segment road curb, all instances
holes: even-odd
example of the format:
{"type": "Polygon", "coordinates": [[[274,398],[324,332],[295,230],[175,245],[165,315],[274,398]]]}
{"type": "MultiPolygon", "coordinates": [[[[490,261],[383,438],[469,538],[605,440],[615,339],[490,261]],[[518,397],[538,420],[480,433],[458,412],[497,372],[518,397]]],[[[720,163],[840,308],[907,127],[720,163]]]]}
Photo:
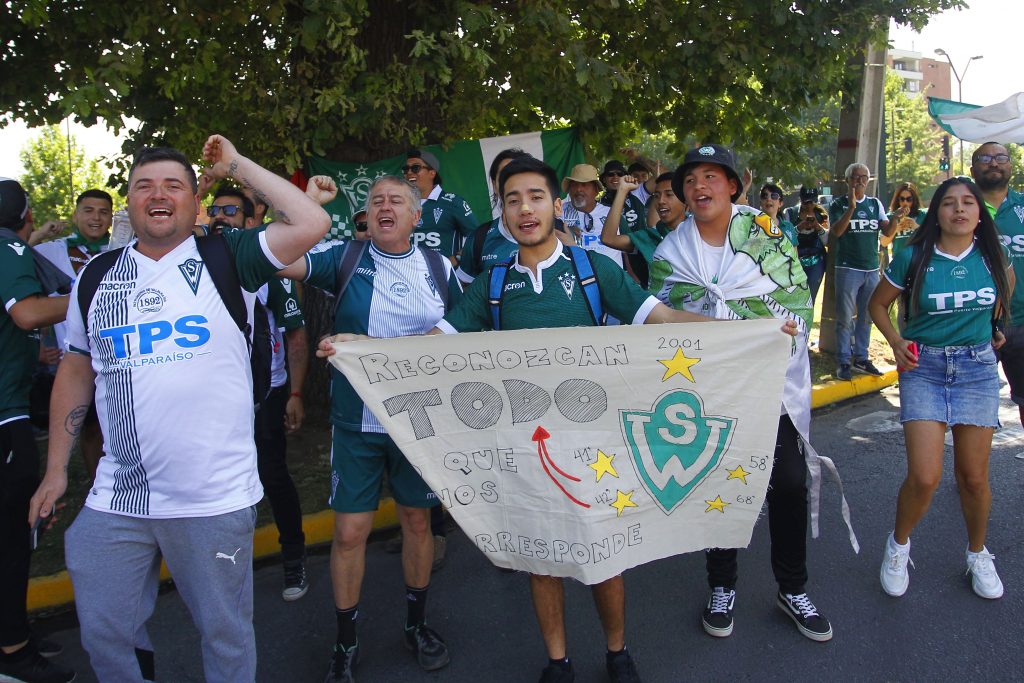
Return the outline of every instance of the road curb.
{"type": "MultiPolygon", "coordinates": [[[[834,380],[813,387],[811,405],[815,409],[883,389],[896,383],[898,378],[897,372],[892,370],[879,377],[866,375],[855,377],[852,381],[834,380]]],[[[30,611],[56,608],[73,602],[74,594],[67,570],[53,575],[31,579],[28,586],[27,606],[30,611]]],[[[303,527],[307,545],[326,543],[332,539],[334,514],[330,509],[303,516],[303,527]]],[[[254,536],[254,560],[268,557],[280,553],[276,525],[270,524],[257,529],[254,536]]],[[[398,522],[394,501],[389,498],[383,500],[374,518],[373,530],[397,526],[398,522]]],[[[165,566],[161,567],[161,580],[171,578],[165,566]]]]}

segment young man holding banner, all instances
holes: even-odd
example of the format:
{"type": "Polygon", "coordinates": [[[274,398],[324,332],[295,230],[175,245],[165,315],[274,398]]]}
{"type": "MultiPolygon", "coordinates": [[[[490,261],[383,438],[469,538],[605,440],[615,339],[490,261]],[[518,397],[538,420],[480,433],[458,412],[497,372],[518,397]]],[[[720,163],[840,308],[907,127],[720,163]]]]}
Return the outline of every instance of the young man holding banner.
{"type": "MultiPolygon", "coordinates": [[[[778,603],[803,635],[818,642],[832,639],[831,625],[817,611],[806,594],[807,469],[811,466],[812,482],[816,482],[820,459],[809,445],[810,385],[806,338],[811,316],[810,295],[805,276],[794,247],[767,215],[735,203],[742,189],[731,150],[719,145],[707,145],[689,151],[673,178],[672,189],[677,196],[683,197],[692,214],[675,230],[667,235],[656,251],[651,268],[651,291],[673,307],[722,319],[778,318],[794,322],[799,329],[788,367],[773,467],[767,496],[772,567],[779,586],[778,603]]],[[[738,550],[714,548],[707,551],[707,572],[712,594],[701,618],[705,632],[719,638],[732,634],[738,550]]]]}
{"type": "MultiPolygon", "coordinates": [[[[503,222],[520,247],[517,256],[499,268],[505,268],[498,305],[491,304],[492,276],[476,278],[459,303],[428,334],[467,332],[489,329],[527,329],[600,325],[584,291],[591,286],[582,281],[576,269],[588,262],[599,287],[601,309],[624,321],[639,323],[694,322],[711,320],[703,316],[669,308],[640,289],[619,266],[601,254],[580,251],[577,255],[559,242],[553,226],[562,209],[557,177],[553,169],[538,159],[528,157],[512,160],[499,176],[498,192],[503,202],[503,222]]],[[[541,676],[542,683],[574,681],[574,672],[566,650],[563,583],[560,577],[530,574],[530,583],[534,607],[550,661],[541,676]]],[[[624,579],[619,575],[591,587],[607,641],[607,671],[612,682],[640,681],[625,643],[624,579]]],[[[333,342],[358,340],[359,335],[339,335],[321,341],[317,354],[322,357],[334,354],[333,342]]],[[[790,334],[796,334],[796,323],[788,322],[783,329],[790,334]]]]}

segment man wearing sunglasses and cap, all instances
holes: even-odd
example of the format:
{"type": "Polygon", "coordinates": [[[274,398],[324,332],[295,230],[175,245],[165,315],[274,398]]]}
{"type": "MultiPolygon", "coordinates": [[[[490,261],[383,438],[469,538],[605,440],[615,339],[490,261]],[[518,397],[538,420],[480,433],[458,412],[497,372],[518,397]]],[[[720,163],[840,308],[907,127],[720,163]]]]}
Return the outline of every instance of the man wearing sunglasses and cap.
{"type": "MultiPolygon", "coordinates": [[[[971,174],[983,196],[988,210],[995,222],[1003,243],[1007,246],[1017,282],[1021,283],[1024,276],[1024,194],[1009,188],[1009,181],[1013,171],[1011,158],[1006,147],[998,142],[985,142],[972,153],[971,174]]],[[[1018,284],[1012,294],[1010,310],[1011,318],[1009,325],[1005,331],[1006,341],[998,352],[1010,389],[1011,398],[1018,406],[1022,423],[1024,423],[1024,286],[1018,284]]]]}
{"type": "Polygon", "coordinates": [[[442,190],[441,166],[437,157],[431,152],[412,148],[407,153],[407,159],[401,170],[406,180],[417,187],[420,193],[422,215],[414,230],[412,237],[415,246],[421,244],[448,257],[454,265],[458,265],[458,255],[465,239],[474,232],[478,224],[468,203],[460,195],[442,190]]]}
{"type": "MultiPolygon", "coordinates": [[[[809,443],[811,385],[806,341],[811,322],[810,292],[794,246],[769,216],[749,207],[735,205],[743,189],[731,150],[721,145],[709,144],[690,150],[672,178],[672,191],[684,200],[691,213],[656,249],[651,267],[651,292],[671,307],[716,318],[732,320],[771,317],[794,321],[798,329],[787,371],[773,467],[767,495],[772,568],[778,585],[777,606],[795,622],[800,633],[814,641],[831,640],[832,628],[806,595],[807,472],[817,473],[828,460],[819,457],[809,443]]],[[[738,572],[737,549],[709,548],[706,563],[711,596],[702,614],[703,629],[713,637],[731,636],[738,572]]]]}

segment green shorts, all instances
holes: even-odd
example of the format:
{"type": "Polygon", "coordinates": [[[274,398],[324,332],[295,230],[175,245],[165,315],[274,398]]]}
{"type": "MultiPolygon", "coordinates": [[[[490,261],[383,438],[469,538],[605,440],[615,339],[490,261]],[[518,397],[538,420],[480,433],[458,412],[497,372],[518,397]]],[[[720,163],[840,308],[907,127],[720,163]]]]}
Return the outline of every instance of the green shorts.
{"type": "Polygon", "coordinates": [[[333,511],[350,513],[374,511],[378,508],[385,469],[387,470],[392,496],[398,504],[413,508],[428,508],[436,506],[440,501],[390,437],[386,434],[352,431],[334,427],[332,431],[332,450],[331,457],[332,471],[331,492],[329,503],[333,511]]]}

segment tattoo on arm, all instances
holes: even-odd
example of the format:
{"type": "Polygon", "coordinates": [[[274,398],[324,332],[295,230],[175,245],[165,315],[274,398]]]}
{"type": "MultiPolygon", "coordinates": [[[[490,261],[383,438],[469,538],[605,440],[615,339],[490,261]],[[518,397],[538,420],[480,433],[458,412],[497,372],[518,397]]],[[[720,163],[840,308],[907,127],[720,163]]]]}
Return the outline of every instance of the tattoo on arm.
{"type": "Polygon", "coordinates": [[[276,217],[282,222],[287,223],[291,222],[287,214],[282,210],[275,207],[273,203],[261,189],[255,187],[246,177],[241,177],[236,179],[246,188],[252,190],[254,197],[260,202],[266,205],[270,211],[270,209],[274,210],[276,217]]]}
{"type": "Polygon", "coordinates": [[[89,407],[86,403],[72,409],[66,417],[64,425],[67,433],[76,438],[81,432],[89,407]]]}
{"type": "Polygon", "coordinates": [[[233,160],[229,165],[228,172],[229,175],[233,176],[237,170],[238,166],[237,160],[233,160]]]}

